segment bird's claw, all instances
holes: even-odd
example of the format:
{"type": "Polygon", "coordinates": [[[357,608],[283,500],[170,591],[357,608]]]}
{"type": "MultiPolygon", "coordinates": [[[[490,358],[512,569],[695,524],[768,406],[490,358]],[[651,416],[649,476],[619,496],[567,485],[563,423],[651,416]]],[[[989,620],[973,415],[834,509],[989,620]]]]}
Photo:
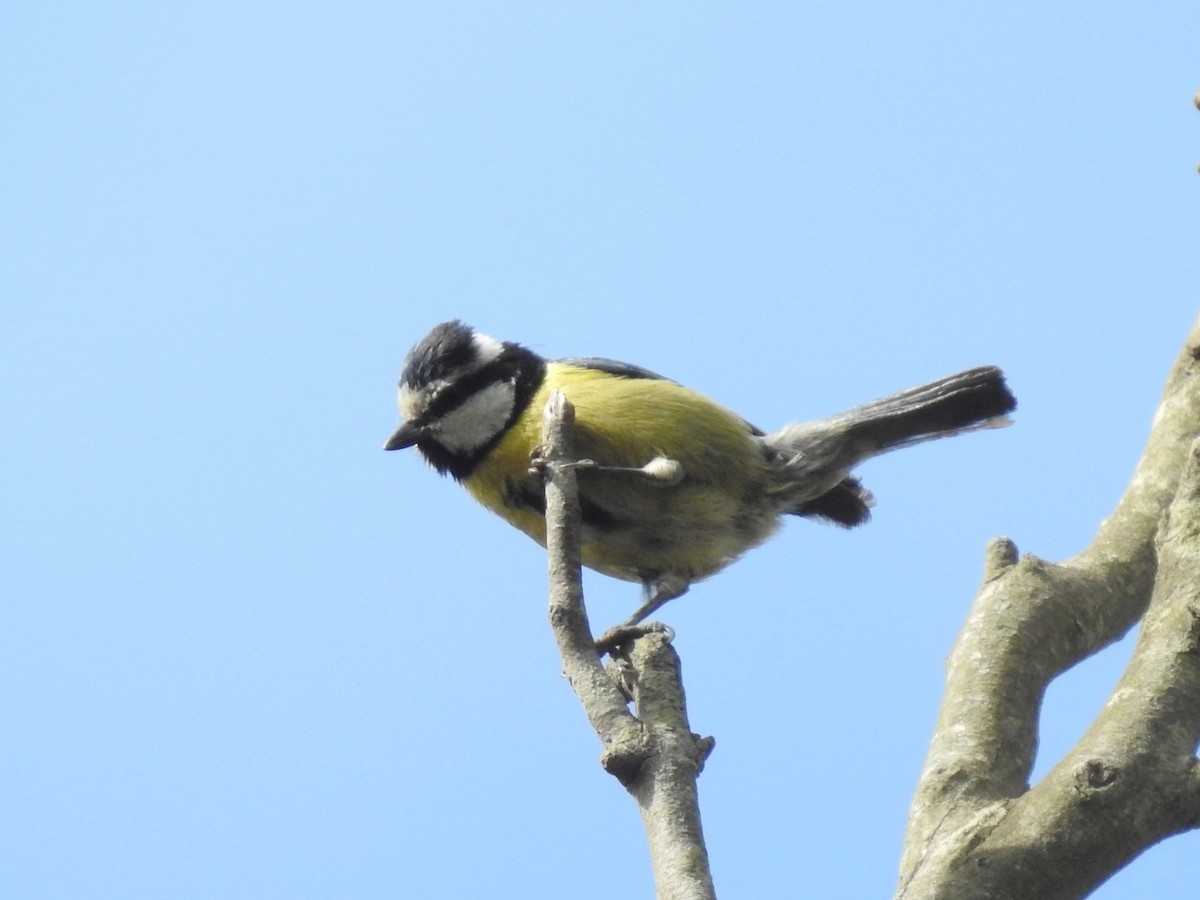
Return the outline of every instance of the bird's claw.
{"type": "Polygon", "coordinates": [[[605,654],[614,655],[624,646],[639,638],[652,634],[663,634],[668,644],[674,640],[675,632],[670,626],[662,622],[653,621],[635,624],[622,624],[614,626],[608,629],[595,639],[595,646],[601,655],[605,654]]]}

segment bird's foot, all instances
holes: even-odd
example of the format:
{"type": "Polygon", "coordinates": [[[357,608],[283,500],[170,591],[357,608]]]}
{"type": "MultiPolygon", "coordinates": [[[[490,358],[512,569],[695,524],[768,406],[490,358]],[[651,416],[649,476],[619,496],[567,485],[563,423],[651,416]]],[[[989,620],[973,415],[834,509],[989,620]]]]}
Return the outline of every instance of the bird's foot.
{"type": "Polygon", "coordinates": [[[622,624],[614,626],[608,629],[595,639],[595,643],[598,653],[613,655],[619,653],[622,647],[630,644],[637,639],[652,634],[658,633],[663,634],[668,642],[674,641],[675,631],[665,623],[654,621],[636,624],[622,624]]]}

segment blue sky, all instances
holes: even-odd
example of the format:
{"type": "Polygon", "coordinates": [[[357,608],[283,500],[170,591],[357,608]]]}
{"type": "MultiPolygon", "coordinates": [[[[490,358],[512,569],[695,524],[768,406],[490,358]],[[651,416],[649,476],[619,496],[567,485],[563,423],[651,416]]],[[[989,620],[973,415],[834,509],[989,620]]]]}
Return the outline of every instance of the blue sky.
{"type": "MultiPolygon", "coordinates": [[[[938,707],[943,661],[979,581],[984,542],[998,533],[1051,560],[1082,550],[1133,471],[1163,380],[1197,308],[1200,124],[1194,4],[742,4],[384,3],[34,4],[17,0],[0,12],[3,139],[0,143],[0,312],[2,696],[0,895],[24,898],[479,897],[578,898],[650,895],[649,870],[633,803],[597,766],[598,746],[559,671],[546,621],[543,553],[417,460],[378,449],[396,423],[393,386],[405,350],[434,323],[454,316],[550,355],[604,355],[639,363],[706,391],[764,428],[823,414],[972,364],[1002,364],[1022,402],[1014,428],[902,452],[862,471],[879,500],[873,524],[853,534],[801,522],[664,611],[678,633],[694,728],[718,740],[700,785],[714,873],[722,896],[890,896],[907,806],[938,707]]],[[[1070,672],[1053,687],[1044,712],[1041,768],[1083,732],[1129,654],[1124,644],[1070,672]]],[[[1194,896],[1198,836],[1158,846],[1095,894],[1103,899],[1194,896]]],[[[588,607],[600,627],[627,615],[638,588],[589,576],[588,607]]]]}

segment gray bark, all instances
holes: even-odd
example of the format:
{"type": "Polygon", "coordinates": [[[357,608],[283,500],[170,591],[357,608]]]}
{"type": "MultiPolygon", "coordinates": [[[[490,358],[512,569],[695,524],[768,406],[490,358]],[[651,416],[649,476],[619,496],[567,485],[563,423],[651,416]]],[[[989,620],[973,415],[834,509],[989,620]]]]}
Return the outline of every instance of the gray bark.
{"type": "Polygon", "coordinates": [[[907,900],[1037,899],[1083,898],[1117,870],[1155,842],[1200,824],[1200,783],[1195,752],[1200,735],[1200,434],[1200,328],[1198,322],[1173,368],[1146,447],[1128,489],[1085,553],[1057,564],[1018,554],[1013,542],[1001,537],[988,546],[982,585],[948,661],[944,702],[911,809],[896,898],[907,900]],[[1085,735],[1036,785],[1030,786],[1041,700],[1050,681],[1064,670],[1122,637],[1140,619],[1143,627],[1133,657],[1105,707],[1085,735]]]}
{"type": "Polygon", "coordinates": [[[690,732],[678,657],[671,645],[669,630],[650,624],[625,630],[628,637],[612,651],[614,662],[606,671],[591,633],[584,604],[580,564],[580,516],[571,438],[574,410],[561,392],[553,395],[545,408],[542,440],[545,454],[547,543],[550,574],[550,620],[566,676],[603,745],[601,763],[635,799],[645,827],[658,900],[716,900],[702,832],[696,781],[714,742],[690,732]],[[636,715],[627,706],[633,701],[636,715]]]}

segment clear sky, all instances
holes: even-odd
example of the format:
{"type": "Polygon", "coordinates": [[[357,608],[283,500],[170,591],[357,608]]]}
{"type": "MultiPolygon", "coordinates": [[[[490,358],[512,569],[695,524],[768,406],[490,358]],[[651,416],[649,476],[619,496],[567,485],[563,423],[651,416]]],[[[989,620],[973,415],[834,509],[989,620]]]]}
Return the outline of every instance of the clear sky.
{"type": "MultiPolygon", "coordinates": [[[[939,702],[943,661],[978,584],[985,540],[1000,534],[1051,560],[1079,552],[1120,494],[1139,454],[1164,377],[1200,303],[1196,4],[916,3],[34,3],[16,0],[0,10],[0,286],[0,462],[0,712],[0,896],[16,898],[594,898],[651,896],[648,865],[634,805],[597,764],[599,746],[562,678],[547,624],[542,551],[408,455],[379,451],[397,421],[393,387],[405,350],[433,324],[453,316],[551,355],[604,355],[642,364],[703,390],[765,428],[826,413],[972,364],[1002,364],[1022,402],[1014,428],[900,452],[861,472],[879,500],[871,526],[852,533],[801,522],[664,611],[678,633],[694,729],[718,740],[700,785],[713,868],[723,897],[890,897],[907,808],[939,702]]],[[[1040,768],[1069,746],[1103,702],[1129,650],[1125,643],[1063,677],[1047,699],[1040,768]]],[[[1199,835],[1156,847],[1095,895],[1106,900],[1195,897],[1199,835]]],[[[637,602],[637,587],[590,576],[587,599],[598,627],[623,618],[637,602]]]]}

